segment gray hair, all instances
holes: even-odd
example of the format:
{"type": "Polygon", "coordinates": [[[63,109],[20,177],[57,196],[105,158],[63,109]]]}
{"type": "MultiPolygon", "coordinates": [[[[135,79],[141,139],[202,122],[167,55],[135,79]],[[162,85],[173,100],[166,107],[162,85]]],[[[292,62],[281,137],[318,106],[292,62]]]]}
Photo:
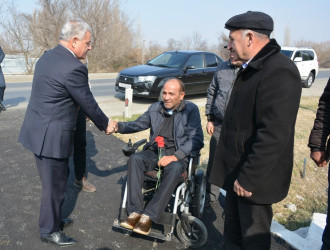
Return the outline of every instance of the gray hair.
{"type": "Polygon", "coordinates": [[[83,39],[85,35],[86,32],[89,31],[91,32],[91,30],[90,26],[86,23],[80,20],[71,20],[67,22],[66,22],[62,28],[61,31],[60,36],[60,40],[68,41],[72,39],[73,37],[77,37],[79,39],[83,39]]]}
{"type": "Polygon", "coordinates": [[[255,31],[248,29],[243,29],[242,34],[242,38],[243,38],[250,32],[254,34],[259,40],[263,40],[267,39],[268,41],[269,37],[269,36],[255,31]]]}

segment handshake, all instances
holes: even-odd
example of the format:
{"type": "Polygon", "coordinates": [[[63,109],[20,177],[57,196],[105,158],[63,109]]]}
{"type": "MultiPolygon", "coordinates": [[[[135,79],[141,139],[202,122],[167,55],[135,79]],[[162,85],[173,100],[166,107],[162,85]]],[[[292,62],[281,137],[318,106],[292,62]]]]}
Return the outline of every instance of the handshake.
{"type": "Polygon", "coordinates": [[[107,135],[113,134],[113,133],[118,131],[118,122],[116,121],[111,120],[110,123],[109,123],[107,128],[105,132],[107,135]]]}

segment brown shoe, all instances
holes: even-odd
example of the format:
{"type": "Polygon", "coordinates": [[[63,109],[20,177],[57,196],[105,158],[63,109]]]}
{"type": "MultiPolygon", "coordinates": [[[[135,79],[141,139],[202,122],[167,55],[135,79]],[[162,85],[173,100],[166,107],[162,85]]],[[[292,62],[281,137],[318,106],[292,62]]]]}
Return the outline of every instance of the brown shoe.
{"type": "Polygon", "coordinates": [[[86,192],[94,192],[96,191],[96,187],[94,185],[87,181],[86,177],[83,177],[81,181],[78,181],[76,178],[74,184],[76,187],[80,187],[81,188],[86,192]]]}
{"type": "Polygon", "coordinates": [[[133,232],[140,233],[138,234],[148,235],[150,233],[152,224],[152,222],[148,215],[142,214],[140,219],[137,223],[133,229],[133,232]]]}
{"type": "Polygon", "coordinates": [[[133,229],[136,224],[139,220],[141,216],[141,215],[135,212],[134,212],[130,214],[128,218],[120,223],[120,227],[121,226],[128,229],[133,229]]]}

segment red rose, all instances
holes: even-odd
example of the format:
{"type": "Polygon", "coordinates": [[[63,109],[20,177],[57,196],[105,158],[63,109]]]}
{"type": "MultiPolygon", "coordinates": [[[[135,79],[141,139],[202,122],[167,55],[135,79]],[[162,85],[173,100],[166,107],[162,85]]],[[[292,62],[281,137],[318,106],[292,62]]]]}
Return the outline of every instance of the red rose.
{"type": "Polygon", "coordinates": [[[155,143],[156,141],[159,148],[160,148],[164,147],[165,143],[164,142],[164,138],[161,136],[157,136],[155,139],[155,143]]]}

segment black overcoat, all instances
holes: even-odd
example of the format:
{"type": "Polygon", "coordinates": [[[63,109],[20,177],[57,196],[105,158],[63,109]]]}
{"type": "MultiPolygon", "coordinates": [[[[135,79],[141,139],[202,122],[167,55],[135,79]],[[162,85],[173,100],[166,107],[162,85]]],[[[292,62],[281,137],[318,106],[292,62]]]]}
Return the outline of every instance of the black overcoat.
{"type": "Polygon", "coordinates": [[[291,60],[280,52],[280,47],[275,40],[271,39],[249,63],[247,67],[238,74],[226,112],[211,174],[210,182],[227,190],[233,188],[233,182],[237,179],[244,189],[252,192],[252,196],[246,199],[257,204],[271,204],[279,201],[286,197],[290,184],[293,166],[293,154],[295,123],[301,95],[301,79],[297,68],[291,60]]]}

